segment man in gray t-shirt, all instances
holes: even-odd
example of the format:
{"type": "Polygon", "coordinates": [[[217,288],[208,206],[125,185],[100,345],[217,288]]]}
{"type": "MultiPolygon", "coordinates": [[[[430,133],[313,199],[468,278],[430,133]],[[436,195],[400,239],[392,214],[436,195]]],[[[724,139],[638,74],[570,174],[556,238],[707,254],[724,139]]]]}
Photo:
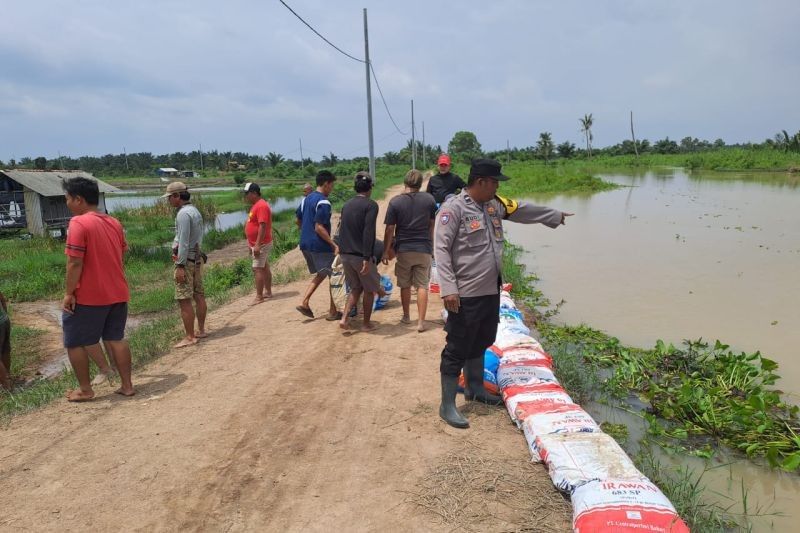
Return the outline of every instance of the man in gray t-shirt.
{"type": "Polygon", "coordinates": [[[401,290],[401,300],[403,311],[402,323],[411,323],[410,312],[411,286],[417,287],[418,331],[424,331],[424,321],[427,308],[428,290],[432,253],[432,234],[435,220],[436,204],[434,197],[426,192],[420,192],[423,176],[418,170],[410,170],[404,179],[405,191],[390,201],[385,219],[385,243],[384,264],[396,257],[397,261],[395,268],[397,283],[401,290]]]}

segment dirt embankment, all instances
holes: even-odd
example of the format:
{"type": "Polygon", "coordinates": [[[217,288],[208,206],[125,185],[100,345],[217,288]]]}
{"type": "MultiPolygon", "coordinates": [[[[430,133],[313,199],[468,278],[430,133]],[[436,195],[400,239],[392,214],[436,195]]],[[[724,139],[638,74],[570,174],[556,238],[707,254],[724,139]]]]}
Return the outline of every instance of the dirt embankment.
{"type": "MultiPolygon", "coordinates": [[[[473,427],[467,430],[453,430],[438,419],[439,388],[438,367],[444,332],[434,320],[423,334],[400,322],[399,294],[394,295],[390,306],[374,315],[380,327],[372,333],[345,333],[324,318],[328,295],[320,289],[311,302],[318,319],[309,320],[295,310],[307,281],[275,287],[273,300],[251,308],[249,295],[214,311],[209,317],[210,337],[194,347],[173,351],[133,376],[138,393],[132,400],[113,395],[111,387],[100,388],[95,402],[80,405],[59,401],[36,413],[16,418],[0,431],[0,482],[12,494],[0,515],[0,530],[65,530],[352,531],[569,531],[569,504],[555,492],[542,466],[530,464],[523,437],[512,427],[502,409],[472,406],[465,409],[473,427]]],[[[438,297],[432,297],[428,317],[438,319],[441,308],[438,297]]],[[[284,264],[300,264],[296,250],[283,259],[284,264]]]]}

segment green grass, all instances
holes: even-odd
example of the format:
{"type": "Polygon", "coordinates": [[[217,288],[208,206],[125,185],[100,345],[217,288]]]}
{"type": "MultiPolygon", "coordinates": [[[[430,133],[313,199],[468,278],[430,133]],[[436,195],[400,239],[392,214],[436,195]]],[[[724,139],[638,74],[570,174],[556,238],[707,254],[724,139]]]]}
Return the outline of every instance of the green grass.
{"type": "Polygon", "coordinates": [[[691,169],[741,171],[746,170],[784,171],[794,168],[800,168],[800,154],[767,148],[725,148],[721,149],[682,154],[643,154],[638,158],[634,155],[623,155],[617,156],[601,155],[588,160],[571,159],[566,165],[594,172],[606,168],[670,166],[691,169]]]}
{"type": "Polygon", "coordinates": [[[11,376],[18,376],[26,374],[30,369],[35,368],[44,357],[38,347],[42,338],[47,332],[39,329],[15,325],[12,319],[11,338],[11,344],[13,348],[11,367],[11,376]]]}

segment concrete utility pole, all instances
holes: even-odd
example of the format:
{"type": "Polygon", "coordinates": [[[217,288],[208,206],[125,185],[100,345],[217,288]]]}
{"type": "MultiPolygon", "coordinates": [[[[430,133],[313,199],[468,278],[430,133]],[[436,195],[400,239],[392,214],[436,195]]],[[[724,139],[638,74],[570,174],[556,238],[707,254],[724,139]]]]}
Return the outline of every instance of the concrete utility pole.
{"type": "Polygon", "coordinates": [[[302,144],[302,140],[300,137],[299,142],[300,151],[301,163],[301,168],[304,168],[304,161],[302,144]]]}
{"type": "Polygon", "coordinates": [[[375,174],[375,165],[374,146],[373,133],[371,96],[370,73],[371,66],[369,56],[368,32],[367,13],[367,9],[363,8],[363,13],[365,51],[366,84],[367,104],[368,127],[369,147],[369,172],[374,181],[377,178],[375,174]]]}
{"type": "Polygon", "coordinates": [[[200,142],[199,147],[200,163],[200,167],[201,173],[203,170],[203,156],[202,145],[200,142]]]}
{"type": "Polygon", "coordinates": [[[412,155],[412,169],[416,169],[416,146],[415,133],[414,110],[414,102],[412,98],[411,103],[411,117],[412,149],[411,151],[412,155]]]}
{"type": "MultiPolygon", "coordinates": [[[[127,154],[125,145],[124,147],[123,145],[123,150],[125,162],[126,172],[129,172],[129,167],[127,154]]],[[[62,165],[62,170],[63,168],[63,163],[62,165]]]]}
{"type": "Polygon", "coordinates": [[[427,168],[426,152],[425,139],[425,125],[423,120],[422,122],[422,159],[423,163],[422,164],[423,168],[427,168]]]}
{"type": "Polygon", "coordinates": [[[633,113],[631,110],[630,115],[630,124],[631,128],[632,140],[634,146],[635,154],[638,160],[639,155],[634,130],[633,117],[633,113]]]}

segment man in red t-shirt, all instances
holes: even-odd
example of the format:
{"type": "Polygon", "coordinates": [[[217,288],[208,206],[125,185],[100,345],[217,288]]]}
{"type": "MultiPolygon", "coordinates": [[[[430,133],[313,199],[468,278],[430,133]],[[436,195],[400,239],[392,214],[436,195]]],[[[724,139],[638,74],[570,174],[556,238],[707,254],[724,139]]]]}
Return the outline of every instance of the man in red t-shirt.
{"type": "Polygon", "coordinates": [[[94,392],[90,383],[89,358],[95,361],[105,373],[109,371],[99,343],[102,338],[119,372],[122,385],[116,392],[124,396],[131,396],[135,393],[131,380],[131,352],[124,335],[129,297],[129,291],[123,268],[123,255],[127,248],[122,226],[116,219],[98,211],[99,191],[97,182],[87,178],[77,177],[63,182],[67,207],[74,215],[69,224],[65,252],[67,256],[66,279],[62,318],[65,346],[81,389],[68,392],[67,399],[74,402],[87,401],[94,398],[94,392]]]}
{"type": "Polygon", "coordinates": [[[262,198],[259,185],[255,183],[246,183],[243,190],[246,201],[252,205],[245,226],[245,234],[249,245],[256,288],[256,295],[252,305],[263,303],[265,298],[272,298],[272,277],[268,261],[269,254],[272,247],[272,224],[271,209],[268,203],[262,198]]]}

